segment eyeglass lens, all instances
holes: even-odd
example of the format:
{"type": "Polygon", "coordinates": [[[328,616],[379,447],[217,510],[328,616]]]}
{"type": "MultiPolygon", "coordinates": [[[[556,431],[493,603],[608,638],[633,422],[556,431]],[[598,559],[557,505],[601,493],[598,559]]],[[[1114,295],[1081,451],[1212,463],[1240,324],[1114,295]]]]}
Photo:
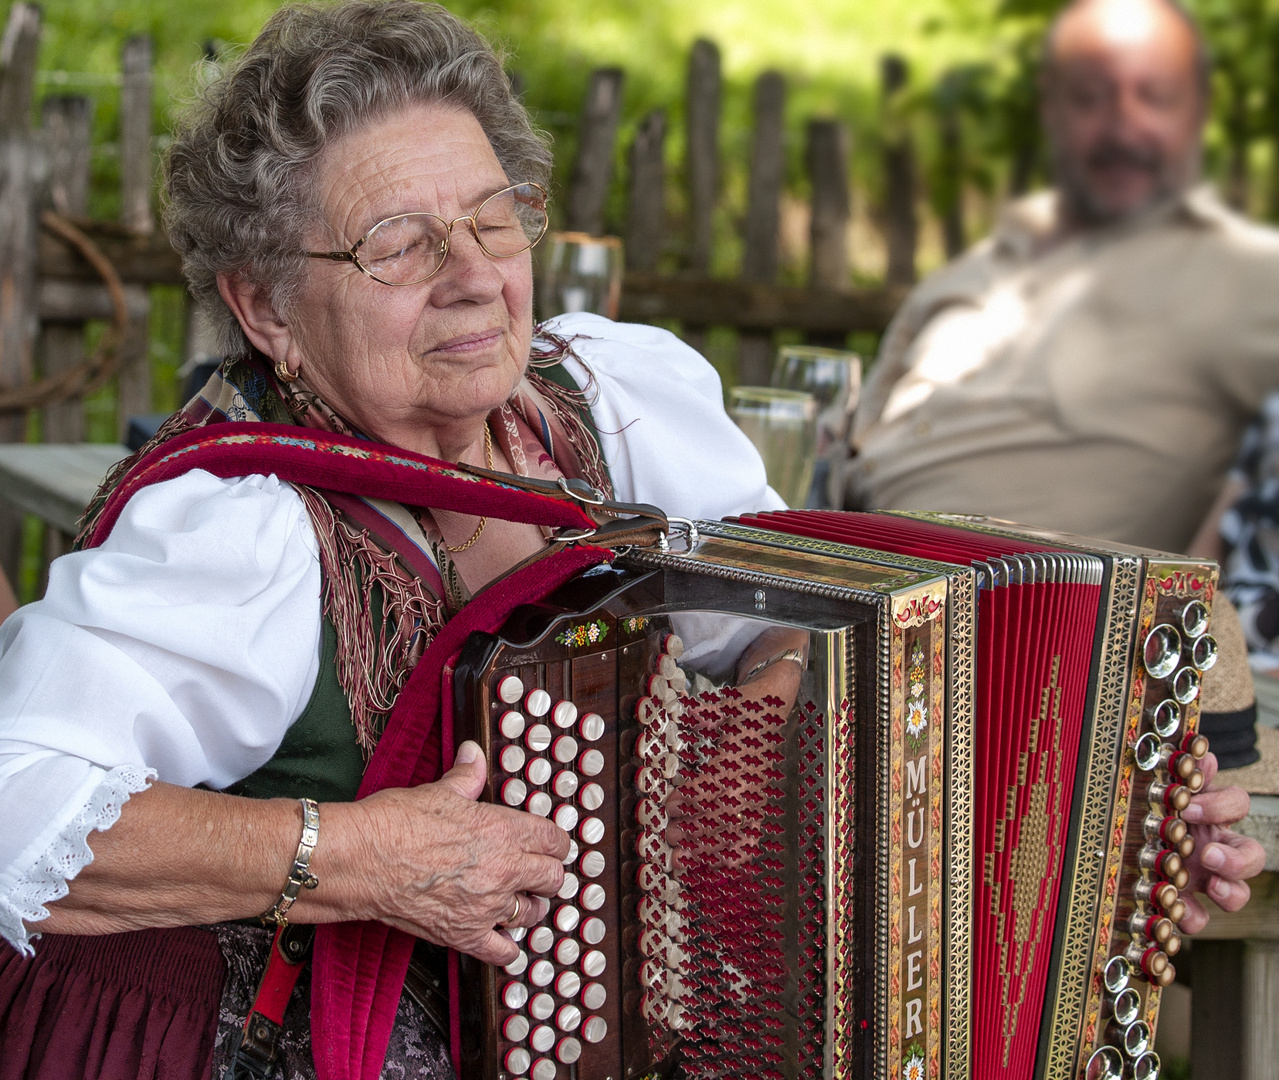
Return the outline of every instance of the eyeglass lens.
{"type": "MultiPolygon", "coordinates": [[[[441,218],[425,213],[413,213],[382,221],[372,229],[358,249],[358,259],[372,276],[390,284],[406,284],[425,279],[438,270],[448,250],[448,226],[441,218]]],[[[546,197],[537,186],[525,184],[501,191],[485,201],[475,214],[475,227],[481,246],[492,257],[511,257],[526,250],[541,237],[547,227],[546,197]]]]}

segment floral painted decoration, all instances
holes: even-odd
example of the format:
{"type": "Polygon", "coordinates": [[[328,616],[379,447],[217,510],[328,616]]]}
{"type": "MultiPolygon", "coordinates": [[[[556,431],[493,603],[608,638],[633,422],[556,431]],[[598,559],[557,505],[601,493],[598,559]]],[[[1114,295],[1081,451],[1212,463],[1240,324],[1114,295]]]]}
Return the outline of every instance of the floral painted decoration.
{"type": "Polygon", "coordinates": [[[571,648],[578,648],[602,642],[607,635],[608,629],[607,624],[601,620],[593,620],[589,622],[570,627],[560,633],[555,639],[559,643],[571,648]]]}

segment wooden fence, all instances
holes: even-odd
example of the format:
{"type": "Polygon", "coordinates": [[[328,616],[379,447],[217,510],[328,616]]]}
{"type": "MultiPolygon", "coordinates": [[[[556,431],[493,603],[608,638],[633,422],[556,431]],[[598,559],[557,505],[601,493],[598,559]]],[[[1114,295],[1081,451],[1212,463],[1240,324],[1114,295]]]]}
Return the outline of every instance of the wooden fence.
{"type": "MultiPolygon", "coordinates": [[[[624,233],[626,269],[620,307],[623,320],[675,322],[692,345],[704,345],[706,330],[719,325],[738,331],[737,381],[766,382],[775,334],[785,330],[817,342],[843,342],[852,331],[882,332],[914,274],[917,233],[915,161],[908,133],[889,133],[883,148],[888,197],[882,221],[889,258],[885,287],[864,290],[849,286],[849,130],[839,119],[815,118],[806,123],[805,165],[811,186],[808,285],[779,285],[779,216],[784,178],[783,118],[787,83],[781,72],[767,71],[756,80],[743,255],[737,278],[712,278],[713,222],[721,188],[719,141],[722,83],[719,49],[704,39],[695,43],[689,56],[685,132],[686,235],[668,245],[666,114],[658,109],[644,118],[625,154],[629,163],[624,233]],[[664,248],[675,246],[685,253],[674,273],[659,273],[664,248]]],[[[87,220],[92,100],[82,96],[47,96],[41,101],[39,127],[32,124],[40,14],[36,5],[15,3],[0,47],[0,441],[23,441],[28,435],[29,408],[14,407],[14,391],[61,377],[82,389],[95,371],[84,359],[87,322],[115,317],[119,332],[113,359],[118,427],[123,433],[129,416],[152,411],[152,390],[148,351],[149,287],[183,284],[180,262],[157,225],[153,208],[157,163],[153,151],[151,45],[145,36],[128,40],[121,59],[121,211],[118,221],[87,220]],[[40,226],[41,213],[51,210],[72,223],[104,255],[124,289],[111,292],[102,274],[76,245],[40,226]]],[[[563,201],[565,227],[598,235],[603,231],[626,78],[618,68],[593,71],[581,111],[578,149],[563,201]]],[[[75,392],[41,400],[41,437],[50,442],[81,442],[85,432],[83,394],[75,392]]],[[[20,521],[0,510],[0,563],[12,576],[18,563],[20,521]]],[[[905,64],[890,57],[881,71],[886,111],[905,83],[905,64]]]]}

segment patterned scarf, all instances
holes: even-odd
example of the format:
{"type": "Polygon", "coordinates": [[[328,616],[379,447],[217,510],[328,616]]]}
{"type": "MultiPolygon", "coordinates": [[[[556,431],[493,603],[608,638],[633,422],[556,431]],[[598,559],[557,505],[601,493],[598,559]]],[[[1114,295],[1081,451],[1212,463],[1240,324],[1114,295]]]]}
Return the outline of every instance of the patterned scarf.
{"type": "MultiPolygon", "coordinates": [[[[367,757],[371,755],[401,688],[432,638],[471,597],[428,509],[408,507],[382,499],[358,498],[299,485],[295,487],[306,508],[318,543],[323,582],[322,605],[337,634],[336,677],[350,704],[358,742],[367,757]]],[[[570,341],[539,329],[535,335],[529,366],[511,398],[489,415],[494,438],[519,476],[581,478],[611,499],[612,487],[598,444],[587,423],[588,396],[543,374],[572,354],[570,341]]],[[[108,496],[142,456],[176,436],[197,427],[229,421],[294,424],[356,437],[365,437],[300,379],[288,385],[277,379],[267,358],[256,353],[226,360],[197,395],[164,423],[153,439],[111,471],[86,512],[77,541],[80,546],[93,530],[108,496]]]]}

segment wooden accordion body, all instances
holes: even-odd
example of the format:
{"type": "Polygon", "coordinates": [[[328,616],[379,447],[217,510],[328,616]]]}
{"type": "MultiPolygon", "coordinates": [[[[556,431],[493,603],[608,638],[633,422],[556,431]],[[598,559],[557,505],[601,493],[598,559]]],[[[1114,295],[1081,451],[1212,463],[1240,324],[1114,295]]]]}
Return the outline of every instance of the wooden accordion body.
{"type": "Polygon", "coordinates": [[[512,617],[499,635],[473,635],[454,675],[459,735],[479,740],[491,766],[485,798],[550,816],[575,838],[564,887],[543,924],[519,936],[522,957],[504,971],[464,962],[463,1080],[637,1080],[642,1077],[890,1078],[1156,1080],[1160,1063],[1151,1050],[1161,988],[1171,979],[1189,840],[1177,815],[1199,783],[1198,676],[1216,656],[1206,625],[1217,572],[1208,564],[1029,531],[994,521],[920,515],[783,512],[731,523],[701,522],[686,548],[625,554],[512,617]],[[733,686],[736,659],[762,631],[807,657],[794,701],[733,686]]]}

